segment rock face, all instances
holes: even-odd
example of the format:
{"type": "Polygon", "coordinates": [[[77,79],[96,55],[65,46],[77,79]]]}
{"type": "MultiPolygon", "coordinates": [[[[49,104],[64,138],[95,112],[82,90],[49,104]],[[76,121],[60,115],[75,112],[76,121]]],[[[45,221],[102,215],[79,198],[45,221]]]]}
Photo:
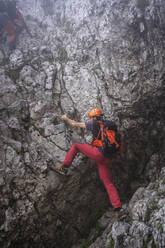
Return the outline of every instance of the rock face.
{"type": "MultiPolygon", "coordinates": [[[[161,172],[160,176],[154,183],[150,183],[147,187],[140,187],[135,193],[129,203],[128,210],[129,208],[129,220],[123,221],[115,221],[114,223],[110,222],[106,228],[102,236],[95,241],[89,248],[95,248],[100,247],[104,248],[127,247],[139,248],[148,247],[159,247],[163,248],[165,245],[165,204],[164,206],[165,200],[164,194],[165,190],[165,168],[163,168],[161,172]]],[[[100,224],[102,223],[100,219],[100,224]]]]}
{"type": "MultiPolygon", "coordinates": [[[[85,131],[70,128],[61,121],[60,116],[64,113],[79,121],[86,121],[88,110],[94,107],[100,107],[108,118],[115,120],[124,136],[125,159],[113,158],[111,164],[112,179],[124,201],[128,202],[133,193],[141,184],[156,180],[165,161],[165,144],[164,140],[165,128],[164,80],[165,76],[164,58],[165,20],[165,0],[83,0],[51,0],[25,1],[19,0],[18,5],[32,34],[32,39],[25,30],[19,36],[16,50],[9,52],[6,39],[0,43],[0,188],[1,195],[0,204],[0,247],[48,247],[69,248],[78,241],[87,236],[90,228],[101,213],[103,208],[109,206],[107,195],[98,179],[98,174],[95,164],[82,156],[76,158],[71,169],[69,178],[59,177],[53,170],[55,163],[62,161],[67,151],[73,142],[87,142],[90,138],[89,134],[85,131]]],[[[164,247],[164,237],[160,232],[164,226],[163,220],[164,216],[163,197],[159,197],[159,193],[164,194],[163,180],[160,187],[146,198],[148,188],[140,188],[130,201],[132,222],[109,224],[112,228],[107,246],[113,243],[115,247],[121,247],[119,238],[121,233],[123,243],[127,246],[141,247],[148,242],[146,247],[152,247],[153,241],[156,247],[164,247]],[[147,221],[149,205],[156,204],[160,210],[152,213],[147,221]],[[136,237],[144,234],[143,238],[137,244],[136,237]],[[157,221],[157,215],[162,221],[157,221]]]]}

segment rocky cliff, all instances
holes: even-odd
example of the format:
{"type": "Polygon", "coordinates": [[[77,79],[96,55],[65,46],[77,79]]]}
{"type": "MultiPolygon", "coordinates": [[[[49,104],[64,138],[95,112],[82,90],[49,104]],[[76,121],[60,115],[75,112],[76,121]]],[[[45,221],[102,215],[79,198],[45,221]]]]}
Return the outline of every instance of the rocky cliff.
{"type": "MultiPolygon", "coordinates": [[[[115,248],[129,247],[127,248],[135,247],[139,248],[152,247],[165,247],[165,220],[164,216],[165,212],[165,199],[164,195],[165,191],[165,168],[163,168],[158,179],[154,182],[150,183],[147,187],[140,187],[134,194],[127,207],[129,215],[125,221],[112,221],[111,216],[109,211],[106,212],[99,221],[100,227],[103,229],[105,229],[101,237],[97,238],[95,242],[89,248],[95,248],[99,247],[106,248],[115,248]]],[[[89,243],[95,237],[94,234],[96,234],[98,230],[94,230],[89,237],[89,243]]]]}
{"type": "Polygon", "coordinates": [[[165,71],[164,63],[165,57],[165,4],[164,0],[34,0],[19,0],[17,4],[32,34],[31,38],[25,29],[18,38],[16,50],[9,52],[6,39],[1,40],[0,47],[0,180],[0,247],[54,247],[58,248],[85,247],[83,243],[96,221],[108,207],[108,212],[102,218],[106,219],[105,232],[91,247],[140,247],[158,247],[163,248],[165,244],[164,201],[164,170],[160,173],[165,161],[165,155],[164,151],[165,117],[164,87],[165,71]],[[104,188],[100,182],[95,164],[82,156],[77,157],[70,170],[70,177],[64,178],[57,175],[54,171],[54,165],[63,159],[67,151],[73,142],[89,142],[90,138],[89,133],[68,127],[61,121],[60,116],[66,112],[69,116],[79,121],[86,121],[88,110],[96,106],[101,108],[107,117],[116,121],[124,137],[125,160],[115,157],[111,161],[111,172],[113,181],[119,191],[122,201],[128,205],[130,219],[126,222],[112,222],[111,208],[104,188]]]}

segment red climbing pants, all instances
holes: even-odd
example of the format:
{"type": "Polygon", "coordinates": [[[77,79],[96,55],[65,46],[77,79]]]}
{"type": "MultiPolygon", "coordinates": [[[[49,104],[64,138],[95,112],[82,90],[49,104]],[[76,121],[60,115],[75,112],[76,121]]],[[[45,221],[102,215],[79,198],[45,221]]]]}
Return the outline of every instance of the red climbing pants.
{"type": "Polygon", "coordinates": [[[62,164],[69,167],[74,159],[77,153],[80,153],[95,161],[98,167],[99,171],[100,178],[103,182],[107,191],[109,198],[111,203],[114,208],[121,208],[121,204],[120,199],[118,193],[116,189],[112,183],[110,179],[109,165],[110,161],[109,159],[103,156],[103,155],[97,148],[87,144],[84,144],[74,143],[68,152],[62,164]]]}
{"type": "Polygon", "coordinates": [[[5,30],[8,32],[10,40],[10,42],[15,42],[16,35],[15,34],[15,29],[14,25],[10,20],[6,26],[5,25],[5,30]]]}

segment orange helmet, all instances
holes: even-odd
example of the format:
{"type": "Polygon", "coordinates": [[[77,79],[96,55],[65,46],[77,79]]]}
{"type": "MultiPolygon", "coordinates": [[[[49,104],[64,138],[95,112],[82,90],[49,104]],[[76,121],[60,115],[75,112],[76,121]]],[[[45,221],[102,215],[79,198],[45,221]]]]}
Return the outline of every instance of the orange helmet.
{"type": "Polygon", "coordinates": [[[102,112],[99,108],[95,108],[95,109],[90,110],[88,114],[89,119],[90,118],[96,116],[98,117],[99,116],[103,113],[102,112]]]}

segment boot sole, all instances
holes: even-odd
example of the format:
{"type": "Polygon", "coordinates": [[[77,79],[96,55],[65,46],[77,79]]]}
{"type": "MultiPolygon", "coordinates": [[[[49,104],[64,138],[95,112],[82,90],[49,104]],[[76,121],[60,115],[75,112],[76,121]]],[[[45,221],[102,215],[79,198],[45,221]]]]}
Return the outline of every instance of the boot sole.
{"type": "Polygon", "coordinates": [[[54,168],[53,170],[57,173],[63,176],[67,176],[65,177],[70,176],[54,168]]]}
{"type": "Polygon", "coordinates": [[[118,222],[119,221],[124,220],[127,216],[127,214],[124,214],[124,215],[117,217],[118,222]]]}
{"type": "Polygon", "coordinates": [[[57,173],[58,174],[62,175],[63,176],[70,176],[66,174],[51,166],[49,166],[49,170],[50,169],[57,173]]]}

